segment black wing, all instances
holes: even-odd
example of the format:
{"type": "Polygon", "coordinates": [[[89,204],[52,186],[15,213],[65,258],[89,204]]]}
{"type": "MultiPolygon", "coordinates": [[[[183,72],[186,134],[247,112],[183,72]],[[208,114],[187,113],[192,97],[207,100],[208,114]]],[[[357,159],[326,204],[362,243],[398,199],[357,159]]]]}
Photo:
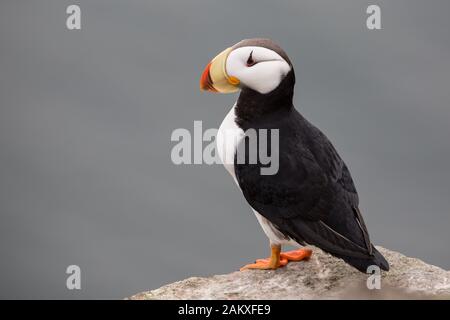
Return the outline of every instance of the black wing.
{"type": "MultiPolygon", "coordinates": [[[[289,114],[276,120],[272,119],[255,124],[255,129],[279,129],[279,171],[274,175],[261,175],[261,164],[235,163],[235,174],[240,187],[246,199],[254,209],[274,224],[282,233],[298,242],[315,245],[330,253],[340,257],[361,270],[371,264],[384,265],[385,260],[378,262],[380,255],[371,244],[365,224],[358,208],[358,195],[348,169],[326,136],[293,109],[289,114]]],[[[248,155],[248,146],[242,144],[239,150],[245,147],[248,155]]]]}

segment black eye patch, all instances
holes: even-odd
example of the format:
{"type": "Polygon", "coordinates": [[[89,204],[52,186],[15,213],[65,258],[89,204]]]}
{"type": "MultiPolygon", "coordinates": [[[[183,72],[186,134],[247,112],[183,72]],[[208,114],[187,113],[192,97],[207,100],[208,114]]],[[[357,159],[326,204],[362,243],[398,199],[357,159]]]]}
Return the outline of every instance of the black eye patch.
{"type": "Polygon", "coordinates": [[[250,67],[256,64],[258,62],[255,62],[252,56],[253,52],[253,50],[252,50],[247,60],[246,64],[249,68],[250,67]]]}

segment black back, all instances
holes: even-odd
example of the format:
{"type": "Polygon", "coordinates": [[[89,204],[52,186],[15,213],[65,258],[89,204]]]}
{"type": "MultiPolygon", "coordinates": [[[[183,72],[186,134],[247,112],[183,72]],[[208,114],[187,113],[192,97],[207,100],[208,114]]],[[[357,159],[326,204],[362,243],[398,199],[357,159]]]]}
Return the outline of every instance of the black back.
{"type": "MultiPolygon", "coordinates": [[[[250,164],[240,164],[235,160],[235,174],[240,187],[246,199],[253,208],[271,222],[280,232],[302,244],[310,244],[315,245],[330,253],[343,259],[365,273],[367,266],[375,264],[386,270],[388,269],[388,263],[371,244],[368,232],[358,207],[359,202],[357,192],[348,169],[329,140],[322,132],[307,121],[292,105],[293,87],[296,79],[292,70],[275,90],[267,94],[261,94],[248,88],[243,89],[236,105],[236,122],[244,131],[248,129],[279,129],[279,171],[274,175],[261,175],[262,163],[250,164]]],[[[239,148],[245,148],[249,151],[244,139],[239,148]]]]}

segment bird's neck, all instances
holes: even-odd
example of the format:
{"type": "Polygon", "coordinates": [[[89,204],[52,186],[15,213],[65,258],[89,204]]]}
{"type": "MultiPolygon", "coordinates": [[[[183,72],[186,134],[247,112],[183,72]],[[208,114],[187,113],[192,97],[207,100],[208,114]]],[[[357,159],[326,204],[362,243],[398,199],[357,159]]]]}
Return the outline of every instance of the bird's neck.
{"type": "Polygon", "coordinates": [[[294,72],[290,71],[277,88],[266,94],[262,94],[250,88],[243,88],[238,98],[235,109],[236,119],[237,124],[241,127],[247,127],[249,123],[256,121],[260,118],[276,112],[289,110],[293,108],[293,102],[292,104],[294,90],[295,78],[294,72]]]}

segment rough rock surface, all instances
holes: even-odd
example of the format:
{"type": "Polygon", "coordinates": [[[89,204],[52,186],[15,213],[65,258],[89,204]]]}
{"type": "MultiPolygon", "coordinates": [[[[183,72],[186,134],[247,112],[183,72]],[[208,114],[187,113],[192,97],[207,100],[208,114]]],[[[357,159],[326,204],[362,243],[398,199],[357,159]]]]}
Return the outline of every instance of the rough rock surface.
{"type": "MultiPolygon", "coordinates": [[[[181,281],[166,285],[158,289],[133,295],[130,299],[233,299],[423,299],[450,299],[450,272],[424,262],[418,259],[407,257],[399,253],[384,248],[377,247],[390,263],[391,271],[381,273],[381,289],[368,290],[367,285],[369,275],[361,273],[349,266],[341,260],[333,257],[315,247],[312,256],[308,261],[292,262],[286,267],[273,271],[251,270],[207,277],[192,277],[181,281]]],[[[375,280],[371,276],[370,281],[375,280]]]]}

